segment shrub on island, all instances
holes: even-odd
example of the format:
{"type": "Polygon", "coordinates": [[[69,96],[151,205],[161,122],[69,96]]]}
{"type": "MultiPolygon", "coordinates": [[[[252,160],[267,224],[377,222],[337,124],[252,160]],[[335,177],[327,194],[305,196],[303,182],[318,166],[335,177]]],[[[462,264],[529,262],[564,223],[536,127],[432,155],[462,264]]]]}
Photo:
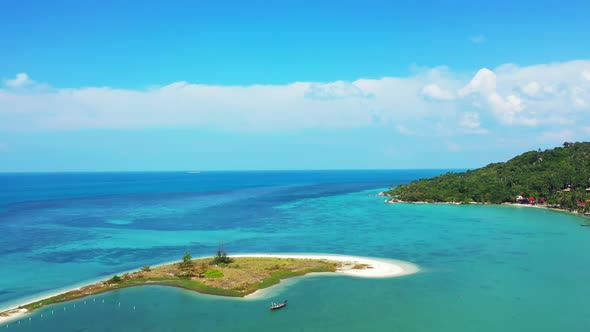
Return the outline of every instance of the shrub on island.
{"type": "Polygon", "coordinates": [[[208,264],[212,265],[216,265],[225,266],[233,262],[233,258],[232,260],[223,249],[224,248],[221,244],[217,251],[216,255],[213,260],[208,264]]]}

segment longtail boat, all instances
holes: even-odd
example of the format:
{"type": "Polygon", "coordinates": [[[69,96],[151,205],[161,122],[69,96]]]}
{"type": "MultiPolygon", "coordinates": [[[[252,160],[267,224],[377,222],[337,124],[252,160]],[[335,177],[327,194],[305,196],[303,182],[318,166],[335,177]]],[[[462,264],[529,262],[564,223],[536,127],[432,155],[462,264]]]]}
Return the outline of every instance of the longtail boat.
{"type": "Polygon", "coordinates": [[[269,308],[270,310],[274,310],[282,308],[286,306],[287,304],[287,300],[286,300],[281,303],[275,303],[273,302],[269,308]]]}

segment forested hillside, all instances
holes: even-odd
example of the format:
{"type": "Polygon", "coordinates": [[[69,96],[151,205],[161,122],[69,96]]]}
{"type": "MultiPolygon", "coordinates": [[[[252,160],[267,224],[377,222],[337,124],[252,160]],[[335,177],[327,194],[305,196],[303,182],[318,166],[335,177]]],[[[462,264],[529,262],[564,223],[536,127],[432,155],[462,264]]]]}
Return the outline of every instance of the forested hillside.
{"type": "Polygon", "coordinates": [[[544,198],[549,204],[559,204],[563,208],[575,208],[579,201],[586,201],[588,195],[584,190],[590,186],[590,141],[580,143],[564,143],[562,147],[541,151],[530,151],[522,154],[506,162],[494,163],[479,169],[458,173],[448,173],[434,178],[417,180],[405,185],[401,185],[391,189],[388,193],[404,201],[451,202],[479,202],[492,203],[513,202],[520,193],[526,197],[544,198]]]}

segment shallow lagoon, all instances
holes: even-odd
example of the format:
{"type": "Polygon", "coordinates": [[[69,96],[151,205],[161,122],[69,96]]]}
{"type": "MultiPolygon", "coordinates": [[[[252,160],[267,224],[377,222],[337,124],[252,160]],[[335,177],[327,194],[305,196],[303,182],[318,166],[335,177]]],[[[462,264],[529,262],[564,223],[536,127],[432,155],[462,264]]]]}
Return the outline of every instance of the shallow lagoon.
{"type": "Polygon", "coordinates": [[[543,210],[493,206],[385,205],[381,197],[369,196],[387,185],[388,177],[394,181],[406,181],[407,174],[363,174],[364,181],[327,181],[247,187],[225,194],[205,190],[201,192],[120,194],[116,200],[112,196],[72,197],[51,202],[6,203],[1,227],[16,227],[14,222],[29,219],[23,226],[39,231],[48,230],[79,234],[71,240],[46,239],[25,253],[2,253],[1,263],[15,268],[15,273],[1,279],[9,293],[3,295],[6,303],[10,302],[10,294],[27,294],[22,289],[44,285],[47,290],[72,284],[76,277],[89,279],[149,263],[168,261],[187,249],[198,254],[207,254],[222,240],[230,252],[318,252],[392,258],[414,262],[423,269],[423,273],[392,279],[358,279],[341,276],[295,278],[270,291],[269,298],[254,300],[215,298],[164,287],[143,287],[119,291],[46,308],[9,325],[8,330],[26,331],[77,331],[177,331],[200,330],[229,331],[241,330],[332,331],[474,331],[588,331],[590,323],[586,310],[590,305],[590,266],[586,264],[590,246],[590,230],[579,226],[584,220],[579,217],[543,210]],[[268,301],[289,299],[289,308],[272,313],[267,310],[268,301]],[[36,206],[21,215],[10,209],[23,204],[36,206]],[[130,220],[134,222],[113,224],[104,220],[130,220]],[[81,220],[77,211],[94,211],[81,220]],[[46,274],[36,274],[38,268],[46,268],[46,274]],[[57,221],[60,215],[71,219],[57,221]]]}

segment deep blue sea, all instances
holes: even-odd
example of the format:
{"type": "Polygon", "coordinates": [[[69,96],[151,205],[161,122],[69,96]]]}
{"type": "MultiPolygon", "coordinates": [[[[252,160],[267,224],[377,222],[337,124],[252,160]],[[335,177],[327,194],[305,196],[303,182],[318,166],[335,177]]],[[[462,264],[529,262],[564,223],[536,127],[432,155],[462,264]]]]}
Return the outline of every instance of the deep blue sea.
{"type": "Polygon", "coordinates": [[[195,256],[212,255],[221,241],[229,253],[272,252],[276,253],[301,252],[345,254],[400,259],[420,265],[422,273],[391,279],[359,279],[342,276],[315,276],[291,279],[272,290],[268,298],[256,300],[231,299],[207,296],[172,288],[149,286],[123,290],[47,307],[0,328],[13,331],[304,331],[589,331],[590,281],[590,228],[580,226],[584,218],[551,211],[513,207],[386,204],[375,194],[389,186],[439,174],[442,170],[400,170],[392,171],[353,171],[98,173],[0,174],[0,306],[5,308],[28,299],[135,268],[179,259],[186,250],[195,256]],[[268,301],[289,298],[289,307],[279,312],[268,312],[268,301]]]}

